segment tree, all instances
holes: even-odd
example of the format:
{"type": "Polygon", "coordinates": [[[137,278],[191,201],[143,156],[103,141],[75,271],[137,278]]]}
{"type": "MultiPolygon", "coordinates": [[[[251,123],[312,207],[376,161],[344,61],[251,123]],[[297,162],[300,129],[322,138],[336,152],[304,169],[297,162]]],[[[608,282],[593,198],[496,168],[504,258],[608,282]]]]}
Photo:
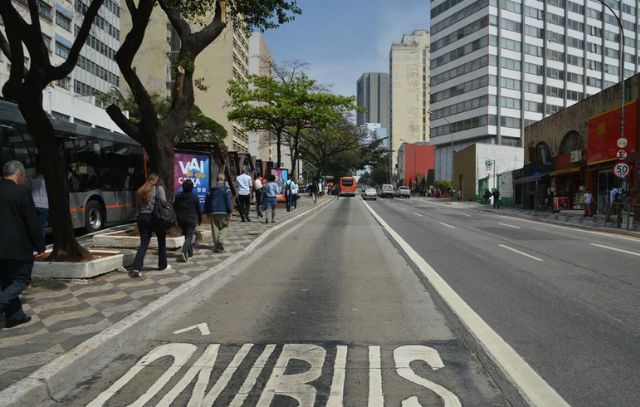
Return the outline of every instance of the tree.
{"type": "Polygon", "coordinates": [[[45,179],[51,214],[51,224],[53,231],[53,250],[48,259],[52,261],[88,259],[89,253],[76,240],[69,210],[69,198],[61,152],[57,144],[53,127],[43,107],[43,90],[53,82],[64,79],[69,76],[76,65],[80,51],[86,41],[95,18],[104,0],[91,0],[66,60],[58,66],[52,65],[49,56],[49,51],[43,40],[37,0],[27,0],[29,15],[29,22],[17,11],[14,5],[17,1],[1,0],[0,5],[0,15],[4,23],[4,33],[0,32],[0,48],[11,63],[10,75],[2,90],[4,97],[16,103],[26,122],[39,153],[40,165],[45,179]],[[25,66],[25,48],[28,56],[28,66],[25,66]]]}
{"type": "Polygon", "coordinates": [[[281,166],[282,160],[281,148],[284,143],[289,147],[292,161],[291,173],[295,173],[295,168],[298,158],[301,135],[303,131],[314,128],[320,129],[340,119],[343,113],[357,108],[354,98],[335,95],[328,92],[303,72],[304,63],[293,62],[282,66],[272,64],[271,69],[273,73],[272,77],[258,76],[251,76],[248,81],[232,81],[227,91],[231,97],[229,119],[237,122],[247,129],[253,131],[268,131],[272,135],[276,145],[277,167],[281,166]]]}
{"type": "Polygon", "coordinates": [[[123,77],[128,85],[140,110],[140,122],[135,122],[126,117],[115,103],[107,108],[107,112],[115,123],[127,134],[142,145],[147,153],[151,171],[159,173],[166,185],[171,185],[173,176],[174,145],[187,124],[190,110],[194,103],[194,69],[197,56],[218,37],[226,28],[229,20],[240,29],[267,29],[274,28],[289,21],[301,11],[293,0],[139,0],[137,3],[133,0],[124,1],[132,18],[132,27],[116,54],[115,58],[123,77]],[[180,46],[172,69],[176,78],[172,91],[171,105],[166,115],[159,116],[151,98],[133,67],[134,59],[143,42],[146,29],[156,2],[160,5],[180,39],[180,46]],[[197,26],[202,27],[198,32],[192,29],[197,26]]]}

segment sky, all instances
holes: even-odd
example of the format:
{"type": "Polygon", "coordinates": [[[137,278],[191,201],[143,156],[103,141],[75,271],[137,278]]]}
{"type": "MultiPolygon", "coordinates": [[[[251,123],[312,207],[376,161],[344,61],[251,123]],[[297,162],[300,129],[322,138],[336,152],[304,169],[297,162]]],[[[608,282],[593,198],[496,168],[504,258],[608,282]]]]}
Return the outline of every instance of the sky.
{"type": "Polygon", "coordinates": [[[403,34],[410,33],[415,29],[429,29],[429,0],[299,0],[298,4],[303,12],[292,22],[264,33],[275,62],[281,64],[287,61],[300,61],[308,64],[307,72],[311,78],[323,85],[330,86],[332,93],[350,96],[355,95],[357,79],[365,72],[389,72],[389,53],[392,42],[400,42],[403,34]]]}

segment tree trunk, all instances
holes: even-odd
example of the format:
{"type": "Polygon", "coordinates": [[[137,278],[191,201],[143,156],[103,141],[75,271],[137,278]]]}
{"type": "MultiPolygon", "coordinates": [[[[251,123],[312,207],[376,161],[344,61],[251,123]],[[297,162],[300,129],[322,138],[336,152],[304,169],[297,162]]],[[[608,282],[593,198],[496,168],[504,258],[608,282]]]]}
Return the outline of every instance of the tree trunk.
{"type": "Polygon", "coordinates": [[[65,171],[63,167],[63,160],[60,155],[53,127],[42,107],[42,92],[29,95],[22,95],[18,101],[19,108],[26,122],[38,150],[42,174],[45,179],[51,217],[51,224],[53,231],[53,251],[48,259],[52,261],[76,261],[90,258],[90,252],[81,246],[76,240],[70,213],[68,187],[66,182],[65,171]]]}
{"type": "Polygon", "coordinates": [[[277,157],[276,168],[280,168],[281,166],[282,161],[281,160],[281,147],[282,137],[281,133],[278,133],[276,137],[277,157]]]}

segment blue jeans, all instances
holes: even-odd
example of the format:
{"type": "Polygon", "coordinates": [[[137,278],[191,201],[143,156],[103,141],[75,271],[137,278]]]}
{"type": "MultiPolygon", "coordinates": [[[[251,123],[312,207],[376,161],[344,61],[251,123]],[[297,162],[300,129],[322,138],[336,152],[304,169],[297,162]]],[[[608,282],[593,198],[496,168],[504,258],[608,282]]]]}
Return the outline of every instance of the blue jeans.
{"type": "Polygon", "coordinates": [[[0,286],[2,290],[0,293],[0,311],[4,311],[6,322],[13,321],[23,320],[26,316],[22,308],[19,296],[31,280],[31,275],[33,266],[33,262],[28,262],[10,259],[0,259],[0,286]]]}
{"type": "Polygon", "coordinates": [[[144,258],[150,243],[152,233],[155,233],[158,241],[158,269],[161,270],[166,269],[167,265],[166,246],[166,232],[164,228],[156,223],[150,213],[139,214],[137,225],[140,235],[140,245],[138,249],[132,266],[134,270],[142,271],[143,268],[144,258]]]}
{"type": "Polygon", "coordinates": [[[48,212],[50,211],[46,208],[36,208],[37,210],[38,220],[39,230],[42,237],[43,241],[46,241],[46,233],[45,229],[47,224],[48,218],[48,212]]]}

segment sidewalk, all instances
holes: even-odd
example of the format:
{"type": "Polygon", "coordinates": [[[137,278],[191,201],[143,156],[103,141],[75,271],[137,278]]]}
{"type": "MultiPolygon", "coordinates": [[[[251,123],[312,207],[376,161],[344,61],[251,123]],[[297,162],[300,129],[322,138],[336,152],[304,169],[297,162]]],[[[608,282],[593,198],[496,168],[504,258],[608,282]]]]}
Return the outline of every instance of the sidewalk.
{"type": "Polygon", "coordinates": [[[449,200],[425,198],[418,199],[443,204],[459,208],[474,209],[497,214],[516,217],[570,227],[575,227],[592,230],[626,235],[640,237],[640,221],[636,221],[628,231],[626,228],[626,221],[623,221],[622,228],[615,228],[615,218],[613,215],[605,227],[605,215],[596,215],[593,217],[583,217],[583,210],[564,210],[559,212],[543,211],[537,211],[517,208],[503,207],[499,209],[495,209],[488,205],[481,204],[473,201],[456,201],[450,202],[449,200]]]}
{"type": "MultiPolygon", "coordinates": [[[[144,278],[130,278],[127,273],[113,272],[88,280],[35,280],[32,288],[25,291],[21,297],[25,312],[33,318],[29,323],[9,329],[0,329],[0,390],[12,385],[94,335],[106,329],[141,308],[162,297],[193,277],[218,265],[243,249],[272,226],[255,217],[254,210],[251,223],[241,223],[237,215],[232,219],[224,253],[214,253],[210,240],[194,245],[194,257],[187,263],[178,263],[170,250],[168,256],[171,268],[161,271],[156,271],[157,259],[155,250],[150,249],[145,260],[144,278]]],[[[279,208],[276,215],[276,225],[320,205],[327,198],[320,198],[316,205],[305,195],[299,201],[297,210],[289,212],[279,208]]],[[[4,321],[0,321],[0,326],[4,327],[4,321]]]]}

